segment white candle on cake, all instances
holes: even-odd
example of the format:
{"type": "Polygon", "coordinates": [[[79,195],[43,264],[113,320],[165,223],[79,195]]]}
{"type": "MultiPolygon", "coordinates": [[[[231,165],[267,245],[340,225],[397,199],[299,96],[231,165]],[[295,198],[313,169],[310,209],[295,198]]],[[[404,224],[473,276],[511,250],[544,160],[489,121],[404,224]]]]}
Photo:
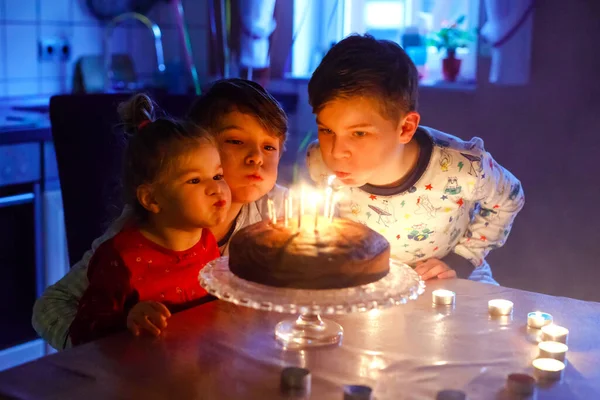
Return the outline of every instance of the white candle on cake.
{"type": "Polygon", "coordinates": [[[329,215],[329,221],[330,223],[333,222],[335,212],[335,208],[337,201],[339,201],[338,196],[339,198],[338,193],[335,193],[332,198],[331,203],[331,205],[329,215]]]}
{"type": "Polygon", "coordinates": [[[268,199],[267,202],[268,219],[271,221],[273,220],[273,203],[272,199],[268,199]]]}
{"type": "Polygon", "coordinates": [[[327,186],[325,190],[325,196],[324,213],[324,217],[327,218],[329,217],[330,208],[330,204],[332,201],[333,189],[331,185],[336,177],[335,175],[330,175],[327,180],[327,186]]]}
{"type": "Polygon", "coordinates": [[[304,205],[305,191],[304,186],[302,186],[300,196],[298,208],[299,208],[298,213],[298,228],[300,231],[302,223],[302,218],[304,215],[304,205]]]}
{"type": "Polygon", "coordinates": [[[273,201],[271,201],[272,207],[272,222],[273,224],[277,224],[277,215],[275,205],[273,201]]]}
{"type": "Polygon", "coordinates": [[[327,187],[325,191],[325,202],[323,211],[325,219],[329,217],[330,206],[333,190],[331,187],[327,187]]]}
{"type": "Polygon", "coordinates": [[[284,226],[287,227],[288,225],[288,206],[289,206],[287,194],[284,198],[284,226]]]}
{"type": "Polygon", "coordinates": [[[293,200],[293,194],[291,190],[289,190],[287,199],[286,203],[285,222],[285,226],[288,227],[288,220],[292,219],[293,215],[293,203],[292,198],[293,200]]]}
{"type": "Polygon", "coordinates": [[[310,198],[311,196],[311,201],[313,206],[314,218],[314,231],[317,231],[318,227],[318,221],[319,213],[318,209],[319,195],[317,192],[312,192],[310,198]]]}

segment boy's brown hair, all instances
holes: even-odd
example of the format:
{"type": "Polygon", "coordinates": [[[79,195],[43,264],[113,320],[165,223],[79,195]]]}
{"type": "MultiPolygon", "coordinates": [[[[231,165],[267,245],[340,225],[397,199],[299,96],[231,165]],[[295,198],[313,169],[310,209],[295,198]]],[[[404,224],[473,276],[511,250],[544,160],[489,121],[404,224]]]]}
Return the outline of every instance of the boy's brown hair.
{"type": "Polygon", "coordinates": [[[334,45],[327,53],[313,74],[308,84],[309,102],[313,109],[313,113],[317,113],[329,102],[336,99],[345,99],[357,96],[373,97],[381,100],[383,115],[392,120],[398,120],[403,113],[416,110],[418,95],[418,72],[413,62],[403,49],[396,43],[386,40],[378,40],[370,35],[351,35],[334,45]]]}
{"type": "Polygon", "coordinates": [[[260,85],[251,81],[237,78],[220,80],[214,83],[206,92],[196,99],[188,113],[188,119],[213,133],[224,116],[235,111],[255,117],[266,131],[279,138],[283,147],[287,137],[288,121],[285,113],[275,98],[271,95],[260,85]]]}

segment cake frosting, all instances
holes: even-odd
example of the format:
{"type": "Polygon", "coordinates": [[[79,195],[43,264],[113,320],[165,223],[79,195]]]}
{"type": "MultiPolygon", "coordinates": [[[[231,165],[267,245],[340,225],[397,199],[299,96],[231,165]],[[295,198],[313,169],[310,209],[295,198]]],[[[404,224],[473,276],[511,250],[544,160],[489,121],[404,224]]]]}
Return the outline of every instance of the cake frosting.
{"type": "Polygon", "coordinates": [[[337,218],[332,221],[320,216],[315,230],[314,217],[304,216],[299,230],[297,219],[290,220],[287,228],[281,220],[277,225],[267,221],[262,221],[244,228],[237,232],[230,241],[229,264],[231,272],[242,279],[270,286],[303,289],[331,289],[352,287],[375,282],[389,273],[390,244],[383,236],[364,225],[350,220],[337,218]]]}

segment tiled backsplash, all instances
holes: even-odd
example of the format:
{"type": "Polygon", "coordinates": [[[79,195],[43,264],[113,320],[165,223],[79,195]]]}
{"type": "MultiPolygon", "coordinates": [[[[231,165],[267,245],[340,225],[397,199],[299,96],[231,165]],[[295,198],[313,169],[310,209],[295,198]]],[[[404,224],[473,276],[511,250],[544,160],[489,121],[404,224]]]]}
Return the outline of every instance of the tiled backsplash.
{"type": "MultiPolygon", "coordinates": [[[[49,95],[71,91],[73,73],[75,64],[79,57],[86,55],[102,55],[104,28],[104,23],[98,20],[88,11],[85,0],[0,0],[0,97],[7,97],[34,95],[49,95]],[[50,38],[67,38],[71,48],[71,58],[67,62],[45,61],[38,61],[38,40],[50,38]]],[[[138,75],[143,78],[150,76],[156,69],[156,61],[153,38],[149,30],[138,22],[126,22],[115,30],[111,41],[112,51],[131,54],[138,75]]],[[[183,0],[184,9],[191,39],[194,58],[200,76],[207,76],[208,39],[207,0],[183,0]]],[[[149,12],[148,17],[157,23],[162,31],[165,62],[168,69],[181,62],[181,45],[175,21],[173,7],[165,2],[160,2],[149,12]]]]}

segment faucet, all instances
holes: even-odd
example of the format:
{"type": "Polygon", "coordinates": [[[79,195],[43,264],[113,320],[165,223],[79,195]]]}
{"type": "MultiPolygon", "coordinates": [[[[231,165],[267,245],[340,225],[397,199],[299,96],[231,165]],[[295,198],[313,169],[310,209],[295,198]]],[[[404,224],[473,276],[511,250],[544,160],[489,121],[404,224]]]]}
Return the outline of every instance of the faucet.
{"type": "Polygon", "coordinates": [[[111,39],[114,28],[123,21],[130,19],[135,19],[143,23],[153,34],[156,52],[157,64],[158,71],[162,74],[165,70],[164,58],[162,42],[162,34],[158,25],[142,14],[134,12],[128,12],[117,16],[108,23],[105,33],[104,40],[104,88],[106,92],[112,91],[112,81],[113,77],[112,64],[112,55],[110,49],[111,39]]]}

